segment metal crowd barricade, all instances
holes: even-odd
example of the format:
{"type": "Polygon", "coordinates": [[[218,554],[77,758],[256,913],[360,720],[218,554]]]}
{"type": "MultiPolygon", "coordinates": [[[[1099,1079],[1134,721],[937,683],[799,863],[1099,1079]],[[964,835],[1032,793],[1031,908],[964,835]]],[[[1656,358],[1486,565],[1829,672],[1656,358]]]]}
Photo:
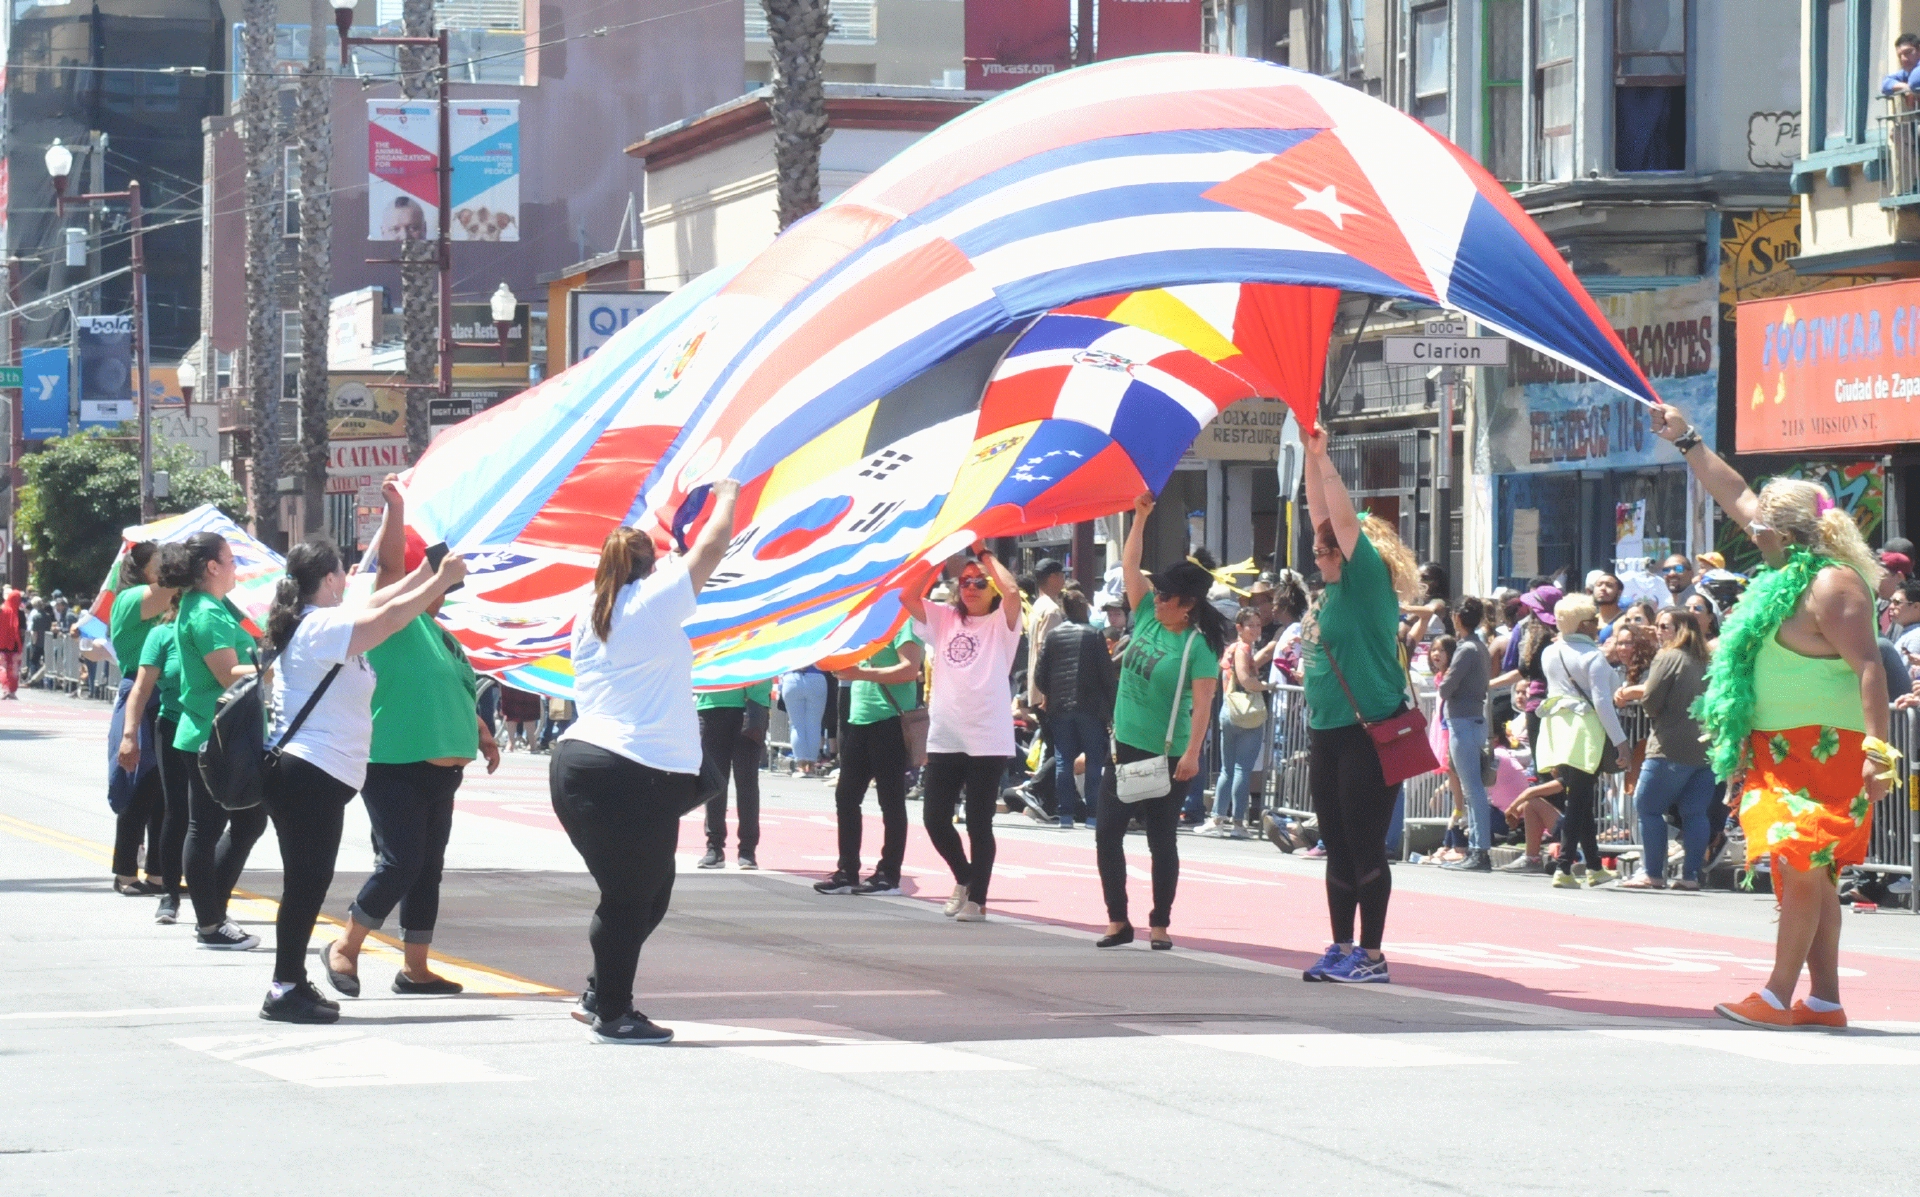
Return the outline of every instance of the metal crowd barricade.
{"type": "Polygon", "coordinates": [[[78,689],[81,678],[80,660],[76,641],[70,636],[51,632],[46,635],[39,684],[44,688],[61,690],[71,693],[78,689]]]}
{"type": "MultiPolygon", "coordinates": [[[[1891,711],[1889,740],[1902,754],[1895,782],[1873,813],[1873,824],[1867,866],[1871,870],[1913,876],[1916,859],[1920,859],[1920,795],[1920,772],[1916,771],[1913,761],[1914,752],[1920,748],[1920,708],[1891,711]]],[[[1911,912],[1920,913],[1920,902],[1915,902],[1910,893],[1908,907],[1911,912]]]]}

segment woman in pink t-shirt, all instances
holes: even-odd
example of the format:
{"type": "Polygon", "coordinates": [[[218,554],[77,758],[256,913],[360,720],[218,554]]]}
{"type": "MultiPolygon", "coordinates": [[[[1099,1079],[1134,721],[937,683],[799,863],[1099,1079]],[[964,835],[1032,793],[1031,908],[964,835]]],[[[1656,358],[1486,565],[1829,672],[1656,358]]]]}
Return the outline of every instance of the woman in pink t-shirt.
{"type": "Polygon", "coordinates": [[[926,767],[923,773],[923,820],[930,839],[950,868],[957,884],[944,913],[960,922],[982,921],[996,848],[992,825],[1003,771],[1014,752],[1011,671],[1020,640],[1021,609],[1016,581],[994,554],[982,548],[960,571],[951,604],[929,604],[923,595],[903,592],[902,605],[926,645],[932,670],[926,767]],[[963,790],[969,843],[964,848],[952,820],[963,790]]]}

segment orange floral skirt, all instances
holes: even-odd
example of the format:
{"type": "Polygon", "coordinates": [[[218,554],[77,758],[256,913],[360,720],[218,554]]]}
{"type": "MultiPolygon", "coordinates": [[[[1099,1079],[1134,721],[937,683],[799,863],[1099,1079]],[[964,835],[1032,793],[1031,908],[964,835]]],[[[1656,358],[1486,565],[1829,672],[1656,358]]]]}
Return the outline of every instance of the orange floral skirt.
{"type": "Polygon", "coordinates": [[[1737,811],[1746,839],[1748,865],[1764,857],[1777,858],[1799,871],[1823,868],[1834,874],[1842,867],[1864,863],[1870,847],[1871,805],[1863,787],[1864,737],[1859,731],[1816,725],[1783,730],[1751,732],[1748,766],[1737,811]]]}

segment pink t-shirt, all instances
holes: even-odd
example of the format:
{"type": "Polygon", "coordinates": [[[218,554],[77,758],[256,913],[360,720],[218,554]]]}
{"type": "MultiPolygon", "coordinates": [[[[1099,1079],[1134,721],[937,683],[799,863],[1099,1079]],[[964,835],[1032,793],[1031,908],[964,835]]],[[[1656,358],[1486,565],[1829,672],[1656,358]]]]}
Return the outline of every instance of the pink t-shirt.
{"type": "Polygon", "coordinates": [[[1494,754],[1498,763],[1497,777],[1494,785],[1488,788],[1488,798],[1491,805],[1502,812],[1506,811],[1523,790],[1531,783],[1527,754],[1507,748],[1495,748],[1494,754]]]}
{"type": "Polygon", "coordinates": [[[927,750],[931,753],[961,753],[978,757],[1011,756],[1015,753],[1012,714],[1011,667],[1020,642],[1020,631],[1009,626],[1003,609],[975,618],[962,617],[951,605],[928,603],[925,608],[926,620],[914,622],[915,631],[931,648],[929,656],[932,669],[927,750]]]}

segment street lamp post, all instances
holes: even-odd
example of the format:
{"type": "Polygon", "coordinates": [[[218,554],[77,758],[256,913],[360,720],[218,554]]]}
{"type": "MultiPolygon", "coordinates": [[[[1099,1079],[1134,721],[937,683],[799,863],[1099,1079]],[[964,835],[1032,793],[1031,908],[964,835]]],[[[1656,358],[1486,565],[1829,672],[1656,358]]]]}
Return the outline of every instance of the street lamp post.
{"type": "Polygon", "coordinates": [[[507,366],[508,342],[509,332],[514,322],[518,305],[517,297],[503,280],[489,299],[490,311],[498,337],[500,366],[507,366]]]}
{"type": "Polygon", "coordinates": [[[452,377],[451,262],[450,234],[451,216],[451,184],[449,72],[450,57],[447,31],[443,28],[434,36],[364,37],[351,35],[356,0],[332,0],[341,48],[341,67],[349,66],[351,46],[436,47],[438,54],[438,130],[439,134],[437,267],[440,314],[438,390],[442,398],[450,397],[452,377]]]}
{"type": "Polygon", "coordinates": [[[197,369],[191,357],[182,357],[176,371],[176,379],[182,394],[185,415],[191,415],[191,406],[198,379],[197,369]]]}
{"type": "Polygon", "coordinates": [[[127,199],[129,207],[132,289],[132,320],[136,370],[141,522],[151,522],[157,514],[153,482],[151,434],[149,419],[149,356],[147,340],[146,285],[141,189],[138,180],[130,180],[126,190],[67,195],[67,181],[73,166],[73,153],[56,138],[45,153],[45,164],[55,192],[57,216],[64,218],[66,203],[127,199]]]}

